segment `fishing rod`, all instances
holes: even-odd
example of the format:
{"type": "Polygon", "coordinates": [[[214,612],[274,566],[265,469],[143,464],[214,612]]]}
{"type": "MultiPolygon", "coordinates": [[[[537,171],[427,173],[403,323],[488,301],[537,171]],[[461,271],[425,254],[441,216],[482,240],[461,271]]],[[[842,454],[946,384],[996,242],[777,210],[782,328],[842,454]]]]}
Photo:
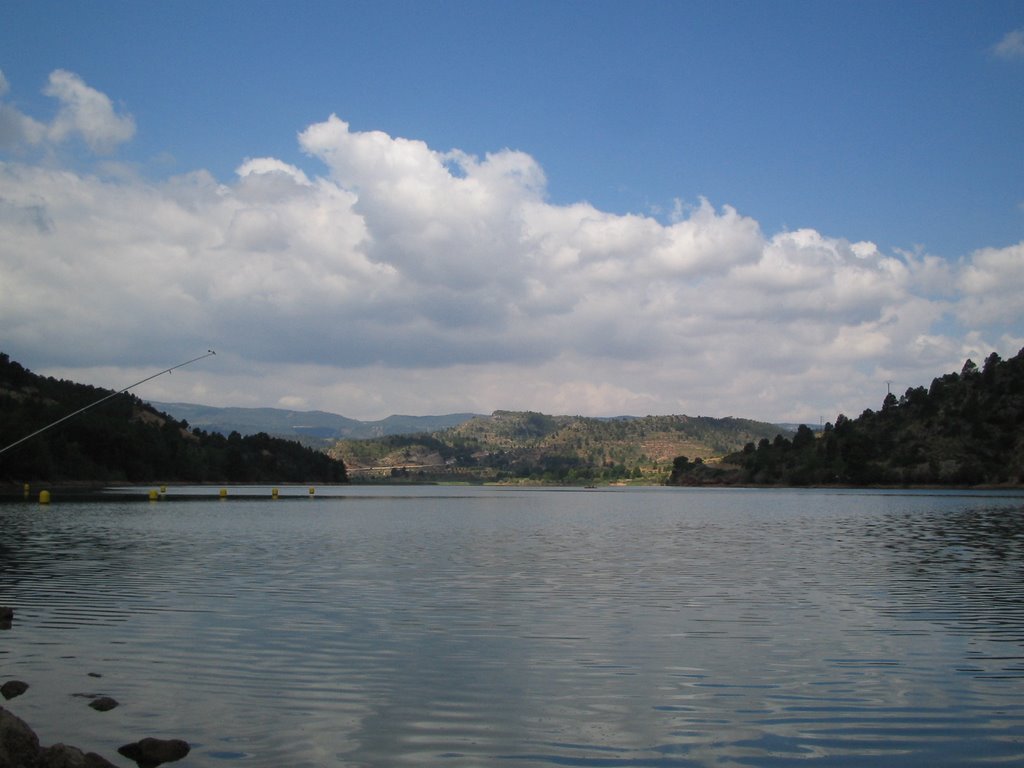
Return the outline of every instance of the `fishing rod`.
{"type": "Polygon", "coordinates": [[[1,454],[77,415],[98,405],[116,396],[124,393],[146,382],[177,369],[216,354],[214,350],[209,349],[207,353],[168,368],[145,378],[120,390],[111,393],[63,417],[0,449],[1,454]]]}

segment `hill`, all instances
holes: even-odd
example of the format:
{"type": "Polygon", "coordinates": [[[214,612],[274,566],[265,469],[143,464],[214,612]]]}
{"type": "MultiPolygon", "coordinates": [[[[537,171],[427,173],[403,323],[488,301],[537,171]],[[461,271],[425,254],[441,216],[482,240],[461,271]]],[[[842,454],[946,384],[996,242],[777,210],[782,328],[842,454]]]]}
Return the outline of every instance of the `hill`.
{"type": "Polygon", "coordinates": [[[420,435],[399,435],[367,440],[340,440],[327,452],[345,462],[354,477],[381,477],[427,479],[462,479],[470,481],[537,481],[567,483],[584,483],[632,479],[659,482],[667,476],[674,458],[684,451],[693,456],[716,457],[739,449],[747,442],[780,433],[778,426],[744,419],[677,416],[595,418],[575,416],[554,416],[533,412],[496,411],[489,416],[477,416],[448,429],[420,435]]]}
{"type": "Polygon", "coordinates": [[[980,368],[968,359],[959,373],[949,373],[933,380],[930,387],[909,388],[902,396],[887,395],[879,411],[867,410],[854,420],[841,414],[816,437],[809,428],[801,426],[791,440],[784,437],[748,443],[741,451],[726,457],[718,468],[699,464],[680,456],[674,463],[670,484],[730,483],[799,485],[816,484],[887,485],[1024,486],[1024,349],[1006,362],[993,352],[980,368]]]}
{"type": "Polygon", "coordinates": [[[362,421],[323,411],[299,411],[271,408],[217,407],[186,403],[171,403],[151,402],[153,406],[178,419],[185,419],[194,427],[226,435],[234,431],[244,436],[263,432],[275,436],[284,437],[317,447],[327,447],[339,439],[362,439],[414,433],[430,433],[463,423],[476,415],[469,413],[423,416],[392,415],[377,421],[362,421]]]}
{"type": "MultiPolygon", "coordinates": [[[[0,454],[0,481],[21,483],[27,481],[149,482],[344,482],[347,478],[344,464],[308,447],[263,433],[244,437],[236,431],[227,436],[191,427],[127,393],[120,394],[0,454]]],[[[111,395],[111,391],[69,381],[38,376],[0,352],[0,450],[63,417],[111,395]]]]}

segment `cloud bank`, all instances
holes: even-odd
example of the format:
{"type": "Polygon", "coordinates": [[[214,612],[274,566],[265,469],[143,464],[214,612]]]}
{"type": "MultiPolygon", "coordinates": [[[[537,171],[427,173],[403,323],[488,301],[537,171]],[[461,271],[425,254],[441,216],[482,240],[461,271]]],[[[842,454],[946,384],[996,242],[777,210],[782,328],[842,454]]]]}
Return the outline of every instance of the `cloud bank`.
{"type": "Polygon", "coordinates": [[[50,124],[35,120],[5,101],[10,86],[0,78],[0,212],[0,348],[31,368],[116,387],[213,346],[217,362],[156,380],[138,393],[149,399],[326,409],[359,418],[505,408],[591,415],[677,413],[814,421],[879,405],[889,380],[897,392],[997,350],[1005,356],[1024,346],[1024,243],[979,251],[953,263],[922,252],[884,254],[871,242],[850,242],[809,229],[764,234],[757,221],[707,199],[678,205],[670,218],[604,212],[585,202],[556,206],[547,201],[545,172],[529,154],[504,148],[479,157],[376,131],[358,131],[334,114],[297,134],[315,175],[273,157],[240,158],[235,179],[222,183],[203,170],[156,181],[104,165],[86,173],[40,158],[47,148],[76,136],[91,152],[109,152],[135,134],[134,120],[72,73],[57,71],[44,90],[60,104],[50,124]]]}

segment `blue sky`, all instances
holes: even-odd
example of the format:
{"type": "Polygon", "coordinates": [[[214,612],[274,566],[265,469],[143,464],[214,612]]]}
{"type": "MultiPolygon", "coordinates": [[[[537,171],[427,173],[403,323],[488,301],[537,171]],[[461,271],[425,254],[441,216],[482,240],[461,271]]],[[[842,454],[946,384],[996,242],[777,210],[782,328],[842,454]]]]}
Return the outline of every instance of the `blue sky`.
{"type": "Polygon", "coordinates": [[[813,226],[830,235],[873,241],[884,247],[922,247],[951,258],[983,246],[1006,245],[1024,238],[1024,97],[1020,67],[992,56],[991,49],[1008,31],[1024,26],[1024,2],[819,3],[547,2],[419,2],[13,3],[0,36],[7,79],[18,86],[18,102],[52,110],[38,91],[52,69],[67,68],[126,107],[137,118],[139,136],[122,154],[158,173],[204,166],[219,177],[230,177],[241,156],[267,154],[309,167],[294,141],[297,130],[334,112],[357,128],[422,139],[439,150],[457,147],[477,155],[507,147],[531,153],[545,169],[553,202],[588,201],[605,211],[643,213],[671,209],[673,199],[731,204],[770,230],[813,226]]]}
{"type": "MultiPolygon", "coordinates": [[[[1,107],[36,127],[0,144],[0,160],[10,175],[0,197],[45,211],[54,231],[72,231],[74,220],[115,222],[107,197],[148,193],[196,211],[208,197],[181,202],[181,180],[201,171],[236,195],[247,159],[272,158],[313,185],[325,180],[356,195],[354,227],[374,246],[349,245],[384,271],[355,290],[363,298],[375,289],[381,321],[321,353],[297,353],[305,328],[269,281],[316,269],[352,279],[353,261],[329,261],[291,244],[270,261],[252,258],[253,243],[223,259],[223,290],[197,296],[187,278],[216,251],[153,220],[147,234],[183,261],[166,276],[176,291],[206,307],[234,289],[229,264],[250,275],[282,315],[264,334],[287,325],[290,342],[234,338],[249,321],[234,305],[212,308],[211,339],[184,337],[243,350],[234,369],[248,373],[280,353],[329,382],[336,367],[363,375],[359,390],[303,388],[268,377],[265,390],[225,385],[180,395],[221,399],[247,393],[268,405],[293,403],[358,415],[513,407],[571,411],[573,386],[587,381],[581,412],[681,411],[788,418],[875,403],[840,375],[834,384],[825,372],[835,364],[789,348],[846,344],[864,386],[881,376],[917,385],[983,347],[1013,354],[1024,332],[1012,297],[997,306],[980,286],[1008,286],[1024,230],[1024,2],[546,2],[330,2],[6,3],[0,28],[1,107]],[[395,149],[405,140],[437,155],[457,177],[473,176],[445,153],[484,159],[503,153],[541,173],[540,199],[549,209],[521,213],[537,186],[504,201],[517,214],[495,228],[467,226],[430,252],[427,222],[407,248],[411,210],[375,205],[372,173],[322,138],[301,143],[299,135],[333,115],[348,127],[329,141],[376,135],[395,149]],[[657,388],[640,372],[647,353],[640,328],[623,331],[617,320],[640,302],[652,328],[709,333],[681,306],[694,290],[713,303],[700,311],[707,322],[741,300],[760,310],[752,328],[778,327],[764,363],[750,367],[748,390],[734,378],[732,397],[704,396],[685,356],[647,360],[666,372],[657,388]],[[515,269],[503,279],[538,301],[533,283],[579,280],[577,295],[546,297],[543,311],[475,284],[463,294],[416,281],[427,264],[470,273],[481,251],[515,269]],[[80,114],[53,131],[73,92],[102,94],[123,131],[91,146],[80,114]],[[814,298],[771,295],[769,287],[814,282],[866,301],[841,320],[814,314],[814,298]],[[721,253],[686,256],[660,278],[659,237],[703,243],[705,223],[718,233],[721,253]],[[456,396],[384,394],[377,378],[397,369],[415,372],[418,392],[449,392],[469,375],[477,400],[459,405],[456,396]],[[58,168],[92,184],[93,208],[62,206],[38,175],[58,168]],[[483,336],[498,354],[474,352],[471,332],[440,311],[455,306],[467,316],[493,308],[503,327],[483,336]],[[423,315],[409,316],[395,355],[375,354],[413,294],[423,315]],[[626,273],[635,257],[633,275],[602,318],[594,303],[608,275],[626,273]],[[576,215],[577,222],[605,218],[602,240],[551,218],[576,215]],[[871,276],[842,272],[844,259],[861,268],[869,246],[874,247],[871,276]],[[541,386],[486,384],[511,377],[502,362],[541,386]],[[879,342],[895,317],[916,327],[879,342]],[[812,389],[781,383],[778,373],[808,376],[812,389]],[[410,363],[417,352],[437,350],[431,367],[410,363]],[[902,266],[897,298],[882,278],[902,266]],[[70,73],[61,96],[49,80],[55,71],[70,73]],[[761,251],[745,250],[751,225],[759,233],[761,251]],[[562,328],[570,339],[562,349],[546,342],[562,328]],[[513,219],[531,232],[504,240],[513,219]],[[641,382],[618,376],[627,357],[641,382]],[[789,326],[796,302],[801,307],[800,333],[789,326]],[[818,266],[797,277],[814,247],[818,266]],[[804,256],[777,257],[798,240],[804,256]],[[856,328],[876,341],[848,340],[856,328]],[[697,233],[671,233],[681,221],[697,233]],[[568,247],[579,272],[565,268],[568,247]],[[530,324],[548,311],[550,324],[530,324]]],[[[97,344],[90,364],[80,342],[66,355],[22,307],[11,307],[3,348],[44,370],[118,377],[132,361],[149,362],[143,336],[123,346],[97,344]]],[[[719,381],[748,353],[717,339],[698,366],[719,381]]],[[[31,279],[11,238],[1,256],[10,269],[4,281],[31,279]]],[[[261,216],[280,224],[294,209],[284,198],[260,201],[261,216]]],[[[220,233],[239,232],[240,199],[220,233]]],[[[30,246],[60,259],[52,238],[30,246]]],[[[426,183],[417,170],[393,189],[426,183]]],[[[135,237],[120,223],[126,260],[135,237]]]]}

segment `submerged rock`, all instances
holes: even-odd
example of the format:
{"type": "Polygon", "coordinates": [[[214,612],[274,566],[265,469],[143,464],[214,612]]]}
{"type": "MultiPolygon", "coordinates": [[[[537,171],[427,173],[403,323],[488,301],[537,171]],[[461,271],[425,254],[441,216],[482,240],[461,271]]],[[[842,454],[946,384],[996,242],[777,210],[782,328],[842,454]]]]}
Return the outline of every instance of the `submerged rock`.
{"type": "MultiPolygon", "coordinates": [[[[24,721],[0,706],[0,768],[119,768],[115,764],[95,753],[85,753],[78,748],[60,743],[47,747],[41,747],[38,736],[24,721]]],[[[187,742],[177,739],[166,740],[153,738],[145,738],[140,741],[122,746],[117,752],[137,762],[139,768],[154,768],[164,763],[180,760],[190,752],[190,746],[187,742]]],[[[89,705],[102,711],[118,705],[113,698],[100,696],[89,705]]],[[[13,685],[20,689],[16,695],[29,687],[21,681],[9,681],[2,686],[5,690],[13,685]]]]}
{"type": "Polygon", "coordinates": [[[17,680],[10,680],[0,686],[0,694],[6,699],[11,699],[21,695],[29,688],[29,685],[23,681],[17,680]]]}
{"type": "Polygon", "coordinates": [[[167,740],[148,737],[137,742],[124,745],[117,750],[120,754],[136,762],[139,768],[154,768],[164,763],[176,761],[185,757],[190,752],[190,745],[185,741],[178,739],[167,740]]]}
{"type": "Polygon", "coordinates": [[[108,696],[98,696],[92,700],[89,704],[90,707],[98,711],[105,712],[117,707],[120,704],[116,700],[108,696]]]}

